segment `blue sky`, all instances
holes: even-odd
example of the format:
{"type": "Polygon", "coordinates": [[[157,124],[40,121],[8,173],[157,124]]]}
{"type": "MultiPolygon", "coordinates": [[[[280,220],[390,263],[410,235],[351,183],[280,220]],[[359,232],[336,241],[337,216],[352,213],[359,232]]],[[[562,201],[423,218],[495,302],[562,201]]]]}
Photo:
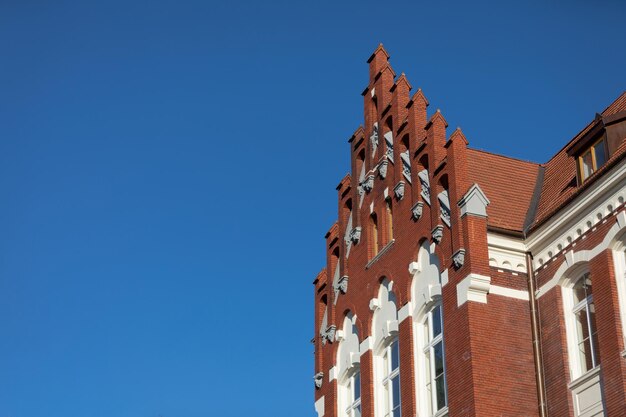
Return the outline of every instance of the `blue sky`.
{"type": "Polygon", "coordinates": [[[167,1],[47,2],[6,0],[0,4],[0,326],[0,417],[78,417],[313,416],[313,281],[325,261],[323,236],[336,217],[336,185],[349,168],[347,139],[362,121],[362,91],[367,83],[367,57],[383,41],[397,73],[405,72],[414,88],[422,87],[434,110],[440,108],[452,129],[461,126],[473,147],[540,162],[545,161],[626,88],[623,20],[626,6],[620,1],[493,2],[325,2],[195,2],[167,1]]]}

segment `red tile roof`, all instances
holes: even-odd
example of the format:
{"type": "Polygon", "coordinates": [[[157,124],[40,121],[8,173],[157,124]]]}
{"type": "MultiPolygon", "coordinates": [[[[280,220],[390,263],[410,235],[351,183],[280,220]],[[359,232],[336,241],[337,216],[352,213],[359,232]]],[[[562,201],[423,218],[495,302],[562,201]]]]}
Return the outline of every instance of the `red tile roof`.
{"type": "MultiPolygon", "coordinates": [[[[626,142],[621,145],[602,168],[597,171],[581,186],[577,186],[577,169],[575,157],[567,155],[566,149],[573,143],[581,139],[594,125],[595,121],[590,123],[567,144],[551,159],[545,165],[545,173],[535,217],[530,225],[530,229],[535,228],[546,220],[584,189],[588,187],[592,182],[624,156],[626,152],[626,142]]],[[[600,114],[604,117],[611,115],[626,109],[626,91],[600,114]]]]}
{"type": "Polygon", "coordinates": [[[488,227],[523,232],[525,220],[530,206],[540,168],[539,164],[520,160],[479,150],[468,148],[467,152],[468,164],[468,175],[471,183],[477,183],[490,201],[487,211],[488,215],[488,227]]]}

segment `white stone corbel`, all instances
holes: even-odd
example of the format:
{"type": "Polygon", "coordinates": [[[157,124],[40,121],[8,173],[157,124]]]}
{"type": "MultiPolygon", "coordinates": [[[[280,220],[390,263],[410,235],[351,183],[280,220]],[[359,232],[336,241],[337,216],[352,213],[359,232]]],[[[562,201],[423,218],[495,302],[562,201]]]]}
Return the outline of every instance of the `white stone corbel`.
{"type": "Polygon", "coordinates": [[[399,181],[397,185],[394,188],[394,192],[396,199],[401,200],[403,199],[405,191],[405,182],[403,181],[399,181]]]}
{"type": "Polygon", "coordinates": [[[457,269],[461,268],[464,264],[465,252],[466,252],[464,248],[459,248],[452,256],[454,265],[457,269]]]}
{"type": "Polygon", "coordinates": [[[411,275],[415,275],[417,273],[421,272],[421,267],[419,262],[414,261],[409,263],[409,267],[408,268],[409,272],[411,275]]]}
{"type": "Polygon", "coordinates": [[[337,288],[342,294],[346,294],[348,289],[348,282],[349,278],[347,275],[343,275],[338,281],[337,284],[337,288]]]}
{"type": "Polygon", "coordinates": [[[387,174],[388,166],[389,162],[385,159],[379,163],[379,174],[381,179],[385,179],[387,174]]]}
{"type": "Polygon", "coordinates": [[[351,239],[353,243],[357,244],[360,241],[362,229],[360,226],[356,226],[358,227],[354,227],[350,232],[350,239],[351,239]]]}
{"type": "Polygon", "coordinates": [[[433,241],[437,244],[441,242],[443,235],[444,226],[442,225],[438,225],[431,231],[433,241]]]}
{"type": "Polygon", "coordinates": [[[375,311],[380,308],[380,300],[377,298],[372,298],[369,303],[369,307],[371,311],[375,311]]]}
{"type": "Polygon", "coordinates": [[[424,203],[425,202],[419,201],[412,207],[411,211],[412,213],[412,218],[416,221],[418,221],[421,217],[423,213],[423,209],[424,203]]]}
{"type": "Polygon", "coordinates": [[[368,193],[373,189],[374,183],[374,179],[375,179],[374,175],[368,175],[365,179],[362,184],[363,189],[368,193]]]}
{"type": "Polygon", "coordinates": [[[321,388],[323,383],[323,379],[324,373],[322,372],[317,372],[319,373],[315,374],[313,378],[316,389],[320,389],[321,388]]]}
{"type": "Polygon", "coordinates": [[[336,326],[334,325],[329,325],[326,330],[325,332],[326,338],[327,339],[329,343],[333,343],[334,339],[335,341],[336,326]]]}

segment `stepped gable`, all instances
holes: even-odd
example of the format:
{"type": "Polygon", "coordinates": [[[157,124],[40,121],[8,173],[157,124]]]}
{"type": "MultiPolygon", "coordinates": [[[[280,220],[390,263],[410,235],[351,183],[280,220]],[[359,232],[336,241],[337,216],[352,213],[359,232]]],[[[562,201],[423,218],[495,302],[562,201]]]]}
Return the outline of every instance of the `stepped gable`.
{"type": "Polygon", "coordinates": [[[467,148],[468,175],[471,183],[477,183],[483,190],[490,201],[488,209],[488,224],[489,228],[502,229],[517,232],[522,232],[526,216],[529,209],[540,169],[540,164],[520,160],[475,149],[467,148]]]}
{"type": "MultiPolygon", "coordinates": [[[[574,197],[586,189],[601,173],[609,169],[626,154],[626,140],[621,144],[608,161],[581,186],[577,185],[577,166],[576,159],[568,154],[567,150],[575,143],[585,136],[587,132],[594,128],[601,118],[598,117],[590,123],[545,164],[545,173],[536,214],[530,226],[530,231],[545,221],[574,197]]],[[[626,92],[624,92],[598,116],[606,117],[617,113],[626,110],[626,92]]]]}

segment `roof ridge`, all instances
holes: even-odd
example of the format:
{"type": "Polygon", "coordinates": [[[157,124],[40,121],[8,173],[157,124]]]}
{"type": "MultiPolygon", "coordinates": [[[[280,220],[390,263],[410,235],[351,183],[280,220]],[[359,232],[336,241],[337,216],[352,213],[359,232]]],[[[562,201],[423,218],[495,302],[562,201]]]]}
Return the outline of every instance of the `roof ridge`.
{"type": "Polygon", "coordinates": [[[537,162],[526,160],[519,158],[506,155],[500,154],[482,149],[469,147],[468,146],[467,150],[478,152],[495,156],[524,163],[531,164],[537,166],[542,166],[543,164],[537,162]]]}

